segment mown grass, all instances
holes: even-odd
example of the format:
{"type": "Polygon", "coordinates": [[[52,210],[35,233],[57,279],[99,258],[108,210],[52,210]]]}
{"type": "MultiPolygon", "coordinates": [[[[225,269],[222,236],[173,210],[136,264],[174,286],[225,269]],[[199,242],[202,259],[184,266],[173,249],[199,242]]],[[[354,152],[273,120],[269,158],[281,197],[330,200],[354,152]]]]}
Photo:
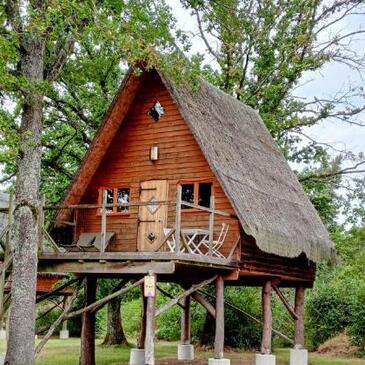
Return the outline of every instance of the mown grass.
{"type": "MultiPolygon", "coordinates": [[[[60,340],[56,339],[51,339],[43,350],[36,362],[36,365],[79,365],[79,355],[80,343],[79,339],[60,340]]],[[[104,347],[97,343],[96,358],[97,365],[117,365],[128,362],[130,348],[126,347],[104,347]]],[[[310,353],[310,365],[365,365],[365,359],[332,357],[330,356],[310,353]]],[[[159,358],[176,358],[176,343],[172,342],[159,342],[156,347],[156,356],[159,358]]],[[[236,360],[241,360],[253,364],[254,358],[254,353],[238,351],[231,351],[225,354],[229,358],[236,360]]],[[[277,359],[277,365],[288,365],[289,349],[280,349],[276,351],[277,359]]],[[[196,351],[196,357],[202,359],[207,359],[212,355],[210,352],[196,351]]],[[[0,340],[0,351],[5,352],[5,342],[0,340]]]]}

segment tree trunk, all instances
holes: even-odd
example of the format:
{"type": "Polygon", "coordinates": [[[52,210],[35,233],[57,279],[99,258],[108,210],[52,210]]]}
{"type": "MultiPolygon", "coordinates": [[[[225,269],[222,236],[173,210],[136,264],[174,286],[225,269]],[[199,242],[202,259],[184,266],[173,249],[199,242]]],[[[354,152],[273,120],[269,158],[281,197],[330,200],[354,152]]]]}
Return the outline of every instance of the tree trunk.
{"type": "Polygon", "coordinates": [[[215,331],[215,320],[207,311],[204,324],[203,331],[200,338],[200,345],[201,347],[205,347],[212,346],[214,341],[215,331]]]}
{"type": "Polygon", "coordinates": [[[39,208],[39,194],[41,159],[41,141],[43,97],[36,84],[43,80],[44,40],[35,33],[31,35],[23,35],[21,47],[22,51],[21,64],[21,73],[30,83],[24,92],[23,107],[20,134],[20,144],[16,188],[16,204],[14,212],[14,228],[12,232],[13,259],[12,284],[12,307],[10,312],[9,331],[9,338],[5,363],[9,365],[34,365],[35,337],[35,299],[36,295],[38,234],[37,219],[39,208]]]}
{"type": "Polygon", "coordinates": [[[122,325],[121,312],[121,297],[116,297],[109,302],[107,308],[107,332],[104,340],[102,345],[110,346],[117,345],[128,344],[126,337],[124,333],[122,325]]]}

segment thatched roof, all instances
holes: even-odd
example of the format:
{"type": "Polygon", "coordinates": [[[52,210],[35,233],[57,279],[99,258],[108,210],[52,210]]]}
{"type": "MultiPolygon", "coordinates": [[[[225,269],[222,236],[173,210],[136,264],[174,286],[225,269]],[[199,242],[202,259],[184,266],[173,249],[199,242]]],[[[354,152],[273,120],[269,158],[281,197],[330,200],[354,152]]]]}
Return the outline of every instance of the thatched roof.
{"type": "MultiPolygon", "coordinates": [[[[296,177],[256,111],[202,80],[199,90],[195,92],[182,85],[176,85],[159,71],[162,80],[172,96],[212,169],[235,210],[246,233],[254,237],[258,246],[262,251],[288,257],[295,257],[304,252],[309,259],[315,262],[333,257],[334,248],[327,231],[296,177]]],[[[93,158],[92,149],[99,145],[98,139],[108,127],[108,120],[104,121],[86,159],[93,158]]],[[[76,203],[75,199],[69,198],[80,194],[80,186],[76,189],[71,188],[65,200],[66,204],[76,203]]],[[[124,88],[136,80],[130,71],[123,83],[123,88],[118,92],[117,99],[121,97],[124,88]]],[[[75,180],[90,175],[90,168],[85,172],[85,159],[75,180]]],[[[104,145],[105,151],[108,145],[104,145]]]]}

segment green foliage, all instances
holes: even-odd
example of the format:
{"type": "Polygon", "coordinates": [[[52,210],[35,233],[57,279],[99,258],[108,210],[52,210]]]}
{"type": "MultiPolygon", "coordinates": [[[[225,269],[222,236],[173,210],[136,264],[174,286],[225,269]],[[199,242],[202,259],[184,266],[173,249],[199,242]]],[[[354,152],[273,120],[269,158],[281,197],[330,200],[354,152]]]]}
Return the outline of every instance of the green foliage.
{"type": "Polygon", "coordinates": [[[332,238],[336,241],[339,260],[337,267],[320,266],[317,280],[314,288],[309,294],[307,304],[307,321],[308,337],[311,345],[315,348],[326,340],[342,331],[346,329],[352,340],[358,346],[363,349],[365,340],[364,325],[364,309],[365,289],[363,267],[365,256],[365,227],[360,228],[353,228],[348,232],[342,233],[339,231],[334,232],[332,238]]]}

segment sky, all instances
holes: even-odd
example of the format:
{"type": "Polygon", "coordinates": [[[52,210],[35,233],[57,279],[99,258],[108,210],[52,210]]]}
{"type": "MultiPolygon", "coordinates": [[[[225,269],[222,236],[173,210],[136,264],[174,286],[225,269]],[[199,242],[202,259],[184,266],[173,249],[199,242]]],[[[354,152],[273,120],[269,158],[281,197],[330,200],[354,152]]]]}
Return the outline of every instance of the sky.
{"type": "MultiPolygon", "coordinates": [[[[339,64],[331,64],[326,66],[319,72],[309,72],[305,74],[302,81],[305,85],[299,88],[295,91],[295,95],[308,100],[312,100],[315,95],[317,98],[326,97],[334,94],[340,90],[346,89],[352,86],[363,84],[365,89],[365,82],[362,78],[363,75],[365,80],[365,70],[362,76],[357,71],[353,70],[346,66],[339,64]]],[[[352,126],[333,120],[328,120],[313,127],[302,130],[311,137],[321,142],[330,144],[337,149],[352,151],[356,153],[365,152],[365,127],[352,126]]],[[[179,0],[170,0],[166,2],[171,6],[173,13],[177,20],[177,27],[190,33],[190,39],[192,43],[192,52],[206,53],[206,48],[204,42],[199,38],[197,25],[190,12],[182,7],[179,0]]],[[[354,30],[362,27],[362,23],[365,23],[363,14],[360,16],[354,16],[339,24],[336,29],[332,29],[332,31],[354,30]]],[[[365,35],[353,44],[360,53],[364,54],[365,50],[365,35]]],[[[365,112],[359,117],[365,123],[365,112]]],[[[212,58],[206,57],[207,62],[212,61],[212,58]]],[[[217,45],[212,41],[213,47],[217,45]]]]}

